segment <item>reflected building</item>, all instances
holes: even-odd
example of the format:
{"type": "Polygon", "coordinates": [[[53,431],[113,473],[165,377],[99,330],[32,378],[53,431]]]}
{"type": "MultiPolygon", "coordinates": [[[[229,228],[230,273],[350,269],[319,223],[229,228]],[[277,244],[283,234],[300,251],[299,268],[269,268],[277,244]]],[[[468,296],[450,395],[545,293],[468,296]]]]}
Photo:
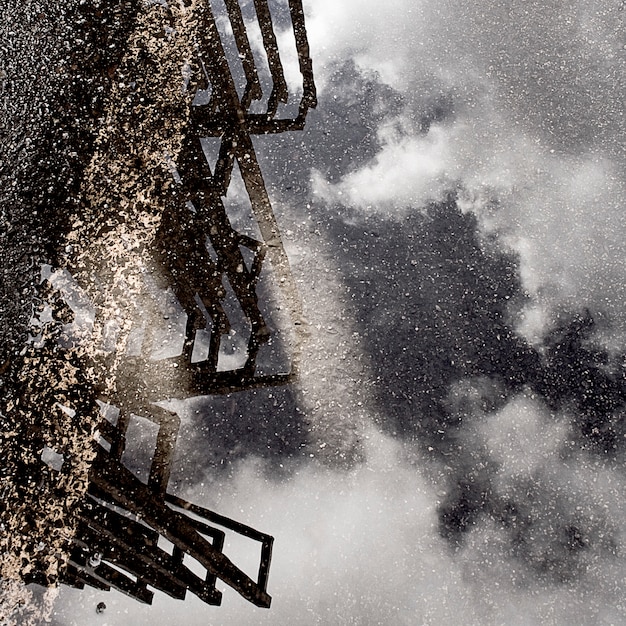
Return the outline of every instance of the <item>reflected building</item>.
{"type": "Polygon", "coordinates": [[[150,604],[155,589],[182,600],[189,591],[208,604],[220,605],[221,593],[215,586],[219,579],[257,606],[269,607],[271,599],[267,589],[273,537],[171,494],[167,489],[181,420],[165,401],[284,384],[292,380],[297,371],[302,326],[301,305],[253,145],[252,135],[303,129],[308,110],[317,104],[301,0],[290,0],[281,9],[288,16],[302,81],[294,94],[288,88],[268,0],[254,0],[254,7],[226,0],[221,14],[215,14],[208,0],[170,9],[157,3],[158,17],[150,16],[155,33],[166,19],[164,32],[147,39],[139,18],[129,58],[117,68],[119,81],[86,178],[83,203],[65,243],[63,261],[44,267],[40,298],[19,379],[21,396],[13,408],[26,416],[29,453],[16,461],[22,473],[5,487],[10,495],[64,500],[57,516],[16,524],[25,540],[13,571],[26,582],[117,590],[150,604]],[[147,76],[156,60],[175,49],[189,54],[181,64],[182,86],[155,97],[154,83],[128,74],[140,59],[147,76]],[[141,420],[155,430],[154,449],[146,475],[138,475],[125,464],[133,420],[141,420]],[[237,533],[261,544],[258,574],[250,578],[223,552],[227,533],[237,533]],[[239,228],[224,199],[235,178],[246,204],[247,228],[239,228]],[[164,163],[170,179],[147,176],[159,169],[149,162],[156,151],[164,163]],[[251,21],[261,38],[255,50],[248,35],[251,21]],[[56,542],[45,543],[46,528],[60,528],[56,542]],[[111,182],[113,172],[130,183],[111,182]],[[268,319],[273,309],[282,311],[276,319],[268,319]],[[136,136],[149,147],[137,149],[136,136]],[[56,569],[49,566],[54,557],[61,565],[56,569]],[[178,113],[184,118],[169,128],[178,113]]]}

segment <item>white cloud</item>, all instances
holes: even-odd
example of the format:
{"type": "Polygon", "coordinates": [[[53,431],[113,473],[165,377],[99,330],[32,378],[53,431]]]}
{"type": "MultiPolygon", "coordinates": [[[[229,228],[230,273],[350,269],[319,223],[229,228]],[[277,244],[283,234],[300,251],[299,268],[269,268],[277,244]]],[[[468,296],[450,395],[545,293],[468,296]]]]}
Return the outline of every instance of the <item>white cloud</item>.
{"type": "MultiPolygon", "coordinates": [[[[622,103],[626,71],[622,37],[625,13],[618,10],[619,3],[517,2],[504,5],[494,0],[475,5],[453,0],[445,2],[335,2],[316,0],[311,6],[310,35],[321,83],[333,61],[353,57],[364,70],[373,71],[405,96],[406,106],[399,120],[385,121],[378,132],[382,150],[369,162],[333,185],[316,177],[315,191],[324,199],[373,210],[413,210],[458,184],[471,196],[501,207],[486,214],[479,203],[467,205],[481,216],[485,227],[496,229],[521,256],[523,283],[532,298],[526,318],[550,320],[560,308],[586,307],[612,315],[613,331],[605,339],[622,346],[626,320],[623,310],[626,249],[626,222],[622,205],[626,189],[626,160],[622,145],[626,130],[622,103]],[[448,119],[433,123],[427,136],[420,133],[417,121],[438,94],[449,94],[454,108],[448,119]]],[[[520,329],[536,339],[532,324],[522,323],[520,329]]]]}
{"type": "Polygon", "coordinates": [[[553,460],[563,445],[569,426],[563,419],[557,420],[556,416],[550,416],[543,405],[532,397],[522,394],[511,401],[501,410],[484,418],[478,428],[484,438],[490,457],[499,464],[499,477],[508,480],[521,476],[529,476],[553,460]]]}
{"type": "MultiPolygon", "coordinates": [[[[463,614],[463,624],[540,624],[603,623],[601,619],[623,621],[617,591],[608,583],[624,575],[622,560],[599,559],[589,552],[587,576],[568,586],[551,586],[533,579],[511,553],[508,538],[499,525],[480,523],[467,537],[467,547],[456,553],[437,535],[437,494],[431,482],[408,460],[401,444],[371,430],[366,443],[367,461],[349,471],[335,471],[313,464],[301,468],[288,480],[278,483],[265,478],[258,462],[247,460],[217,494],[214,480],[206,482],[214,487],[210,494],[198,485],[189,497],[276,536],[269,588],[274,599],[270,610],[256,609],[227,588],[221,608],[207,607],[190,595],[184,606],[186,625],[218,624],[290,626],[297,625],[411,624],[454,625],[463,614]]],[[[62,588],[54,624],[142,625],[179,623],[182,604],[157,592],[153,607],[143,606],[115,592],[76,591],[62,588]],[[104,616],[96,615],[95,606],[100,600],[108,604],[104,616]]],[[[504,425],[503,433],[493,433],[490,439],[495,455],[505,460],[513,448],[519,474],[538,470],[541,453],[535,451],[528,467],[520,459],[541,437],[542,432],[548,433],[548,449],[559,438],[557,429],[542,425],[541,407],[520,397],[491,420],[491,426],[504,425]]],[[[596,512],[598,504],[612,499],[614,509],[624,480],[589,464],[577,463],[574,477],[563,464],[552,470],[551,483],[559,490],[583,489],[585,511],[596,512]]],[[[248,544],[230,542],[226,547],[230,558],[254,571],[248,544]]],[[[536,519],[549,531],[552,519],[544,513],[536,519]]],[[[620,520],[621,505],[611,513],[620,520]]]]}
{"type": "Polygon", "coordinates": [[[454,184],[454,171],[458,166],[450,156],[450,136],[445,130],[437,128],[426,135],[411,135],[387,138],[381,137],[383,144],[382,150],[370,163],[357,171],[344,177],[340,183],[331,185],[324,181],[318,173],[314,173],[314,191],[327,201],[339,201],[370,210],[397,210],[397,207],[418,207],[428,200],[439,199],[444,191],[454,184]]]}

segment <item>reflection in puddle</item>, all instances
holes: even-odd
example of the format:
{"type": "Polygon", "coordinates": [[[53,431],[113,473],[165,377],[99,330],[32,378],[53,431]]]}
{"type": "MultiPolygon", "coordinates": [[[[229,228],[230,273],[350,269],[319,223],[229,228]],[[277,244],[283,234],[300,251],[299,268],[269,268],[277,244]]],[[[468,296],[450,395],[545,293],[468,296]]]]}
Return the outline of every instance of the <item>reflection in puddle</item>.
{"type": "Polygon", "coordinates": [[[119,81],[111,91],[108,114],[84,183],[85,205],[77,215],[58,268],[43,267],[40,299],[32,323],[32,340],[23,353],[24,362],[16,384],[18,400],[8,406],[7,420],[15,420],[18,446],[28,446],[7,458],[16,471],[3,490],[7,500],[21,503],[7,519],[11,535],[1,577],[48,585],[60,582],[76,587],[113,588],[149,604],[155,588],[181,600],[189,590],[208,604],[220,604],[219,578],[257,606],[270,606],[267,588],[273,538],[167,492],[180,424],[178,414],[156,405],[168,399],[215,394],[288,383],[296,373],[300,341],[301,307],[250,135],[300,129],[316,99],[301,2],[288,0],[301,78],[296,100],[289,92],[267,2],[254,2],[266,67],[251,46],[240,7],[236,0],[227,0],[218,21],[222,31],[230,23],[231,38],[220,37],[210,3],[193,3],[184,11],[153,2],[141,8],[126,56],[117,70],[119,81]],[[228,532],[260,544],[258,572],[252,579],[222,553],[228,532]],[[233,180],[250,206],[234,210],[223,202],[233,180]],[[186,59],[182,93],[170,86],[181,60],[186,59]],[[266,110],[248,114],[251,104],[261,102],[266,110]],[[148,82],[136,67],[155,73],[148,82]],[[248,214],[246,228],[234,228],[248,214]],[[242,89],[233,77],[242,74],[242,89]]]}

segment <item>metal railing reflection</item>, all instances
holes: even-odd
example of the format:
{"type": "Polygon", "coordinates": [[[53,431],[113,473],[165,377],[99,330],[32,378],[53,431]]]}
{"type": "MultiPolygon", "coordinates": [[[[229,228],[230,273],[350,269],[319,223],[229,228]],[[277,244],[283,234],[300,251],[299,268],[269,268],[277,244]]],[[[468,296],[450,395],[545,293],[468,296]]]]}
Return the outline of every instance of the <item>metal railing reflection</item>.
{"type": "Polygon", "coordinates": [[[271,600],[267,588],[273,538],[167,493],[180,422],[178,415],[154,404],[167,398],[224,393],[290,382],[296,372],[300,345],[301,305],[250,135],[302,129],[308,110],[317,104],[301,1],[289,0],[288,5],[302,80],[302,91],[294,117],[278,117],[278,110],[290,98],[267,0],[255,0],[254,6],[270,79],[269,96],[252,50],[241,8],[235,0],[224,1],[245,82],[241,98],[213,10],[208,2],[192,4],[197,12],[197,72],[189,78],[187,89],[196,89],[195,102],[173,173],[175,180],[170,201],[162,215],[144,285],[135,295],[137,316],[149,320],[137,335],[137,347],[121,355],[112,350],[98,364],[106,373],[108,360],[116,362],[117,385],[95,390],[103,406],[118,407],[116,418],[102,410],[97,453],[90,467],[87,493],[80,503],[68,561],[59,581],[76,587],[113,588],[149,604],[156,588],[175,598],[184,598],[188,590],[208,604],[221,604],[221,592],[215,588],[219,578],[257,606],[269,607],[271,600]],[[257,372],[259,350],[272,339],[272,331],[259,307],[259,279],[267,266],[290,318],[294,331],[288,371],[257,372]],[[131,416],[140,416],[156,425],[158,432],[147,481],[142,482],[123,462],[131,416]],[[163,318],[154,294],[171,290],[183,320],[182,344],[177,354],[154,357],[155,331],[150,320],[163,318]],[[256,239],[235,229],[223,202],[237,164],[260,237],[256,239]],[[234,532],[261,543],[261,556],[257,578],[251,579],[223,554],[225,532],[234,532]],[[239,321],[231,319],[226,302],[231,292],[249,332],[243,361],[230,366],[219,363],[223,339],[239,321]],[[204,137],[220,137],[219,153],[213,171],[203,151],[204,137]],[[267,97],[264,113],[250,113],[251,106],[267,97]],[[198,359],[203,336],[205,355],[198,359]]]}

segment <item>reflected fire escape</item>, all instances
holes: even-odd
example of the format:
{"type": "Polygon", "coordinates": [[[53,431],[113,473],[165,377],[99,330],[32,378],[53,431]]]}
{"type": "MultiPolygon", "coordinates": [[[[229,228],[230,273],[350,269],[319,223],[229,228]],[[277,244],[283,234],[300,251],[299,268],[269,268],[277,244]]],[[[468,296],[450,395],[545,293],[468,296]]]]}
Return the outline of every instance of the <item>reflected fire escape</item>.
{"type": "Polygon", "coordinates": [[[114,588],[142,602],[151,603],[154,588],[181,600],[189,590],[207,604],[220,605],[222,593],[216,588],[218,578],[257,606],[269,607],[271,599],[267,592],[273,537],[170,494],[167,489],[181,420],[176,413],[156,405],[170,391],[154,381],[167,380],[168,372],[176,371],[177,391],[188,396],[218,394],[287,383],[296,373],[299,344],[300,304],[250,135],[302,129],[308,110],[317,104],[301,0],[288,2],[303,90],[290,118],[277,115],[290,98],[267,0],[253,0],[270,81],[265,81],[256,63],[241,8],[236,0],[225,0],[226,15],[222,17],[232,30],[231,51],[221,35],[216,18],[208,5],[199,27],[198,66],[202,73],[181,155],[171,170],[176,181],[170,205],[162,216],[153,256],[155,270],[136,305],[138,314],[150,319],[163,315],[155,302],[154,292],[170,290],[183,313],[184,336],[179,354],[156,357],[149,354],[152,328],[144,327],[139,335],[137,351],[124,354],[118,369],[118,390],[100,396],[102,411],[97,455],[91,467],[87,494],[80,506],[69,562],[59,580],[75,587],[114,588]],[[289,316],[293,334],[288,371],[257,372],[259,351],[272,340],[272,331],[259,306],[258,280],[269,263],[273,283],[289,316]],[[122,462],[132,415],[151,421],[158,430],[148,478],[144,483],[122,462]],[[241,176],[260,238],[238,232],[231,223],[224,201],[236,163],[241,176]],[[236,533],[260,543],[260,562],[256,580],[241,571],[223,552],[226,533],[236,533]],[[234,325],[226,301],[229,297],[237,303],[248,331],[245,361],[231,366],[219,363],[222,344],[234,325]],[[208,136],[220,140],[219,154],[212,169],[204,153],[208,136]],[[238,94],[232,59],[238,59],[246,83],[241,98],[238,94]],[[271,92],[264,95],[263,82],[271,82],[271,92]]]}

